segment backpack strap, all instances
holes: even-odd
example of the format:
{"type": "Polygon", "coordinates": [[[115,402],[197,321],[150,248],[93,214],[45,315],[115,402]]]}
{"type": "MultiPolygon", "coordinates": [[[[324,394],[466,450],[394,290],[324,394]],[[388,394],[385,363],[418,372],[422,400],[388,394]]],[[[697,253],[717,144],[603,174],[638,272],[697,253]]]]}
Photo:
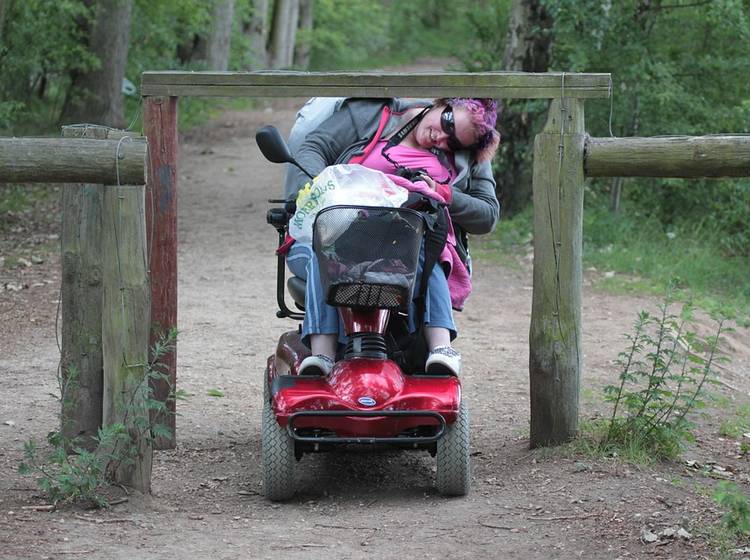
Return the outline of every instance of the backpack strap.
{"type": "Polygon", "coordinates": [[[362,153],[351,158],[348,163],[351,164],[359,164],[366,159],[379,140],[391,115],[391,109],[386,105],[383,109],[377,130],[375,134],[362,153]]]}
{"type": "Polygon", "coordinates": [[[444,206],[440,206],[435,215],[430,217],[427,221],[427,229],[425,235],[425,258],[418,292],[414,300],[417,312],[415,317],[417,328],[420,332],[424,325],[424,317],[426,309],[426,293],[430,276],[447,241],[448,227],[448,220],[447,211],[444,206]]]}

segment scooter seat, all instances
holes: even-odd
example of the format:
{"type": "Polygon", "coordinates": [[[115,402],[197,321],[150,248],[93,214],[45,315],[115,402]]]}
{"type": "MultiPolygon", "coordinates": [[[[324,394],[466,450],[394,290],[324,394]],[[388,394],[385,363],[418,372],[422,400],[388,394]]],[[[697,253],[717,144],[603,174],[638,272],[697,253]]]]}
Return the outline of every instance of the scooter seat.
{"type": "Polygon", "coordinates": [[[304,310],[306,287],[306,282],[301,277],[292,276],[287,279],[287,287],[293,300],[299,309],[304,310]]]}

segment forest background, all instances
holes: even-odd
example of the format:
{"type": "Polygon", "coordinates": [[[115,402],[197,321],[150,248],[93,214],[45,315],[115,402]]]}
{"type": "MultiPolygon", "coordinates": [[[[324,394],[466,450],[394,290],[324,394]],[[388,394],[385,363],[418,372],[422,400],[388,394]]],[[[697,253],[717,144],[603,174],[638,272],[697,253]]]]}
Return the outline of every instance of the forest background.
{"type": "MultiPolygon", "coordinates": [[[[147,70],[248,70],[286,68],[317,70],[370,69],[407,63],[423,57],[450,59],[450,69],[464,71],[510,70],[523,71],[609,72],[613,78],[613,99],[586,103],[586,130],[593,136],[695,135],[750,132],[750,0],[157,0],[0,0],[0,136],[56,135],[61,124],[87,122],[140,130],[139,74],[147,70]]],[[[584,236],[586,269],[609,289],[660,292],[670,285],[709,308],[720,305],[745,322],[750,303],[750,180],[615,179],[587,180],[584,236]]],[[[546,120],[546,100],[504,102],[498,126],[504,140],[494,168],[505,218],[492,239],[483,245],[485,255],[527,255],[531,241],[531,156],[533,137],[546,120]]],[[[4,184],[0,188],[0,231],[18,224],[37,197],[49,196],[49,191],[4,184]]],[[[182,99],[179,123],[183,131],[206,119],[229,101],[182,99]]],[[[3,266],[14,265],[10,254],[3,266]]]]}

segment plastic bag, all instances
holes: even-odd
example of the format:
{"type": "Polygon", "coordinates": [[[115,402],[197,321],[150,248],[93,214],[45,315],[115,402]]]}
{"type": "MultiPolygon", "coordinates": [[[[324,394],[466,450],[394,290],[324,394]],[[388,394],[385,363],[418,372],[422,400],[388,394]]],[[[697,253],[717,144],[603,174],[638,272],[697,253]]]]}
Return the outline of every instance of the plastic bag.
{"type": "Polygon", "coordinates": [[[328,167],[316,177],[311,185],[309,184],[299,191],[296,203],[297,210],[289,223],[289,233],[296,241],[312,244],[312,227],[317,213],[324,208],[336,205],[351,205],[393,207],[399,207],[407,200],[408,190],[392,182],[384,173],[356,165],[336,165],[328,167]]]}

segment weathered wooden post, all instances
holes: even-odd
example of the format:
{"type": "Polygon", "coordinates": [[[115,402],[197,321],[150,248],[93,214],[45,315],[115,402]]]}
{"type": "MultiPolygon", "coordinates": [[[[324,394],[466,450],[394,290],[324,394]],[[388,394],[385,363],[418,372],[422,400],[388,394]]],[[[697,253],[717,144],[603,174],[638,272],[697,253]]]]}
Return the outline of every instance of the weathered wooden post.
{"type": "Polygon", "coordinates": [[[103,425],[123,424],[131,438],[132,444],[118,443],[117,454],[124,452],[130,456],[132,463],[121,462],[110,466],[113,470],[107,474],[115,481],[144,492],[150,492],[152,457],[150,434],[145,433],[150,425],[147,397],[148,347],[151,305],[150,300],[151,295],[147,269],[144,186],[105,186],[103,203],[102,238],[103,284],[102,326],[104,377],[103,406],[103,425]],[[122,445],[132,445],[132,449],[122,449],[122,445]]]}
{"type": "Polygon", "coordinates": [[[545,129],[535,138],[533,176],[534,242],[533,300],[530,333],[530,357],[529,361],[531,409],[530,443],[532,447],[562,443],[576,435],[578,424],[578,411],[581,362],[581,312],[582,226],[584,173],[583,166],[585,134],[583,99],[562,98],[551,101],[545,129]]]}
{"type": "MultiPolygon", "coordinates": [[[[102,302],[101,223],[103,188],[101,184],[64,184],[62,193],[61,232],[62,285],[61,292],[62,329],[61,396],[61,427],[64,437],[91,451],[96,445],[94,438],[102,422],[102,302]]],[[[82,134],[87,137],[106,139],[106,127],[90,127],[82,134]]],[[[82,136],[79,127],[63,127],[62,136],[67,138],[82,136]]]]}
{"type": "MultiPolygon", "coordinates": [[[[178,97],[144,97],[144,133],[149,142],[148,173],[146,196],[148,202],[146,206],[147,217],[146,224],[149,241],[149,269],[152,280],[151,287],[152,303],[150,345],[177,326],[177,156],[178,146],[177,115],[178,97]]],[[[158,401],[166,402],[168,411],[166,417],[157,417],[158,413],[152,411],[152,420],[169,428],[171,432],[171,438],[157,438],[154,445],[158,449],[175,448],[176,442],[175,400],[169,398],[176,385],[176,347],[172,351],[160,357],[159,362],[165,365],[158,371],[167,376],[170,381],[153,381],[154,396],[158,401]]]]}

